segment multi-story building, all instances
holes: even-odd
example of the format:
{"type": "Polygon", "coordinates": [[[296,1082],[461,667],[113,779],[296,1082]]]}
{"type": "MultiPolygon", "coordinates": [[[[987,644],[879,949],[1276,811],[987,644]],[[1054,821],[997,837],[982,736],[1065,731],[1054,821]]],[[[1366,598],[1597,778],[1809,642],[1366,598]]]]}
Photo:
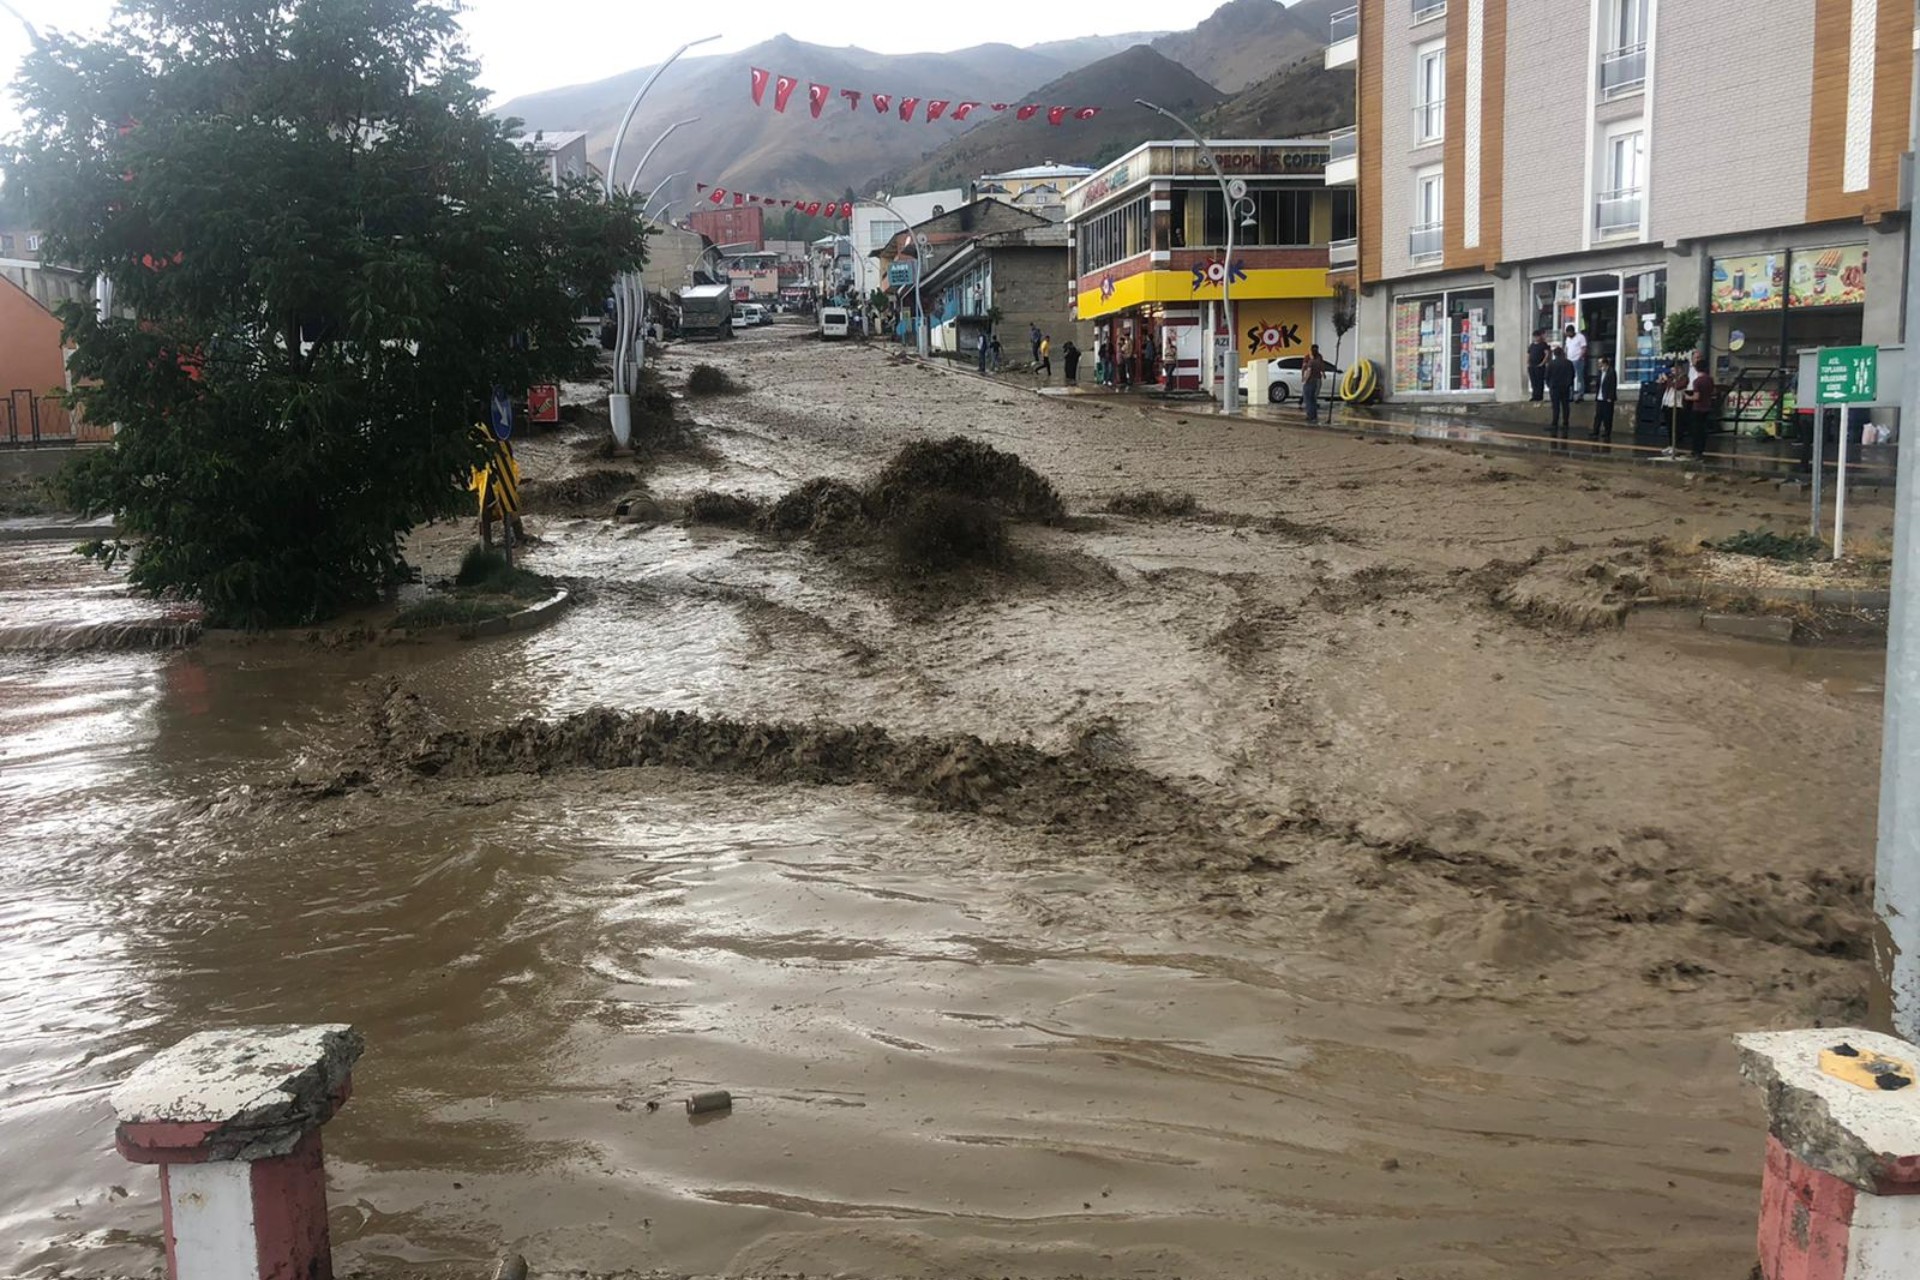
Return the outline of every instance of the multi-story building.
{"type": "Polygon", "coordinates": [[[967,203],[966,193],[959,188],[921,193],[888,195],[886,205],[870,202],[856,202],[850,225],[855,277],[853,284],[858,297],[865,299],[886,283],[879,272],[873,255],[909,225],[917,225],[967,203]]]}
{"type": "Polygon", "coordinates": [[[1092,176],[1095,170],[1085,166],[1059,163],[1049,160],[1041,164],[982,176],[974,184],[974,196],[1000,200],[1056,220],[1064,216],[1064,194],[1070,187],[1092,176]]]}
{"type": "Polygon", "coordinates": [[[760,251],[765,245],[763,208],[757,204],[698,209],[687,218],[691,229],[705,236],[716,245],[753,251],[760,251]]]}
{"type": "Polygon", "coordinates": [[[587,133],[578,131],[538,131],[520,140],[522,151],[535,160],[550,183],[557,188],[567,181],[590,177],[596,174],[587,157],[587,133]]]}
{"type": "MultiPolygon", "coordinates": [[[[1331,334],[1328,241],[1353,238],[1354,192],[1324,184],[1327,140],[1210,141],[1205,152],[1189,140],[1146,142],[1065,193],[1066,215],[1072,247],[1069,301],[1075,319],[1094,323],[1098,337],[1110,341],[1133,382],[1151,379],[1138,360],[1148,337],[1176,362],[1176,386],[1213,388],[1230,352],[1262,372],[1273,357],[1305,353],[1323,331],[1331,334]],[[1233,213],[1233,250],[1227,255],[1228,216],[1213,157],[1230,178],[1246,183],[1246,195],[1233,213]],[[1230,329],[1222,298],[1227,281],[1236,319],[1230,329]]],[[[1256,373],[1256,394],[1265,395],[1263,373],[1256,373]]]]}
{"type": "Polygon", "coordinates": [[[1328,181],[1358,188],[1358,241],[1334,248],[1335,279],[1359,288],[1358,351],[1381,366],[1382,385],[1394,399],[1524,399],[1530,394],[1524,356],[1534,329],[1562,336],[1570,323],[1589,335],[1589,378],[1601,353],[1614,357],[1626,401],[1637,383],[1658,376],[1667,316],[1696,307],[1707,322],[1703,346],[1722,384],[1748,387],[1750,405],[1787,390],[1798,350],[1900,340],[1907,221],[1902,167],[1911,145],[1915,10],[1912,0],[1771,0],[1760,8],[1733,0],[1363,0],[1334,17],[1327,65],[1356,67],[1358,131],[1334,136],[1328,181]]]}

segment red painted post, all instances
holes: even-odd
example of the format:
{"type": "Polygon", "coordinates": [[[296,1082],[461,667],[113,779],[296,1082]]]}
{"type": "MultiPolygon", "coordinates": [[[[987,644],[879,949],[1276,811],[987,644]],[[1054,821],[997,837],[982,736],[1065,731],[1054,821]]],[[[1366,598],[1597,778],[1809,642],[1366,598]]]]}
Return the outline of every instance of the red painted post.
{"type": "Polygon", "coordinates": [[[196,1034],[153,1057],[111,1093],[117,1117],[116,1147],[129,1161],[159,1165],[168,1280],[330,1280],[332,1274],[320,1129],[351,1094],[351,1070],[364,1048],[363,1037],[347,1024],[252,1027],[196,1034]]]}

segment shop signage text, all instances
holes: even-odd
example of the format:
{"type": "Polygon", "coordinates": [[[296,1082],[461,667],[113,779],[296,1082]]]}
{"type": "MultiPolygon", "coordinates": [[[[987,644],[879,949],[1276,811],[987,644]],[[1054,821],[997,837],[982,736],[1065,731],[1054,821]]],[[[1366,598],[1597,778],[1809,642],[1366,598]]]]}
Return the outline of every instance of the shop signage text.
{"type": "Polygon", "coordinates": [[[1245,259],[1235,259],[1230,268],[1223,260],[1211,260],[1193,265],[1191,269],[1193,277],[1192,291],[1197,293],[1201,288],[1209,286],[1219,287],[1226,281],[1245,281],[1247,277],[1245,259]]]}
{"type": "Polygon", "coordinates": [[[1822,404],[1871,404],[1877,399],[1878,348],[1874,346],[1824,348],[1819,351],[1816,378],[1818,402],[1822,404]]]}

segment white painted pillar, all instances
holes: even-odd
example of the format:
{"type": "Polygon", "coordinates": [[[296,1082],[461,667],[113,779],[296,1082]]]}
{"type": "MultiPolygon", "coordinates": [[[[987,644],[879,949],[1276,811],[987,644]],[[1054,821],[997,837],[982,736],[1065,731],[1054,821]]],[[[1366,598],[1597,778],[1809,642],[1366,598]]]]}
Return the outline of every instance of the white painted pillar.
{"type": "Polygon", "coordinates": [[[1742,1075],[1765,1090],[1768,1128],[1758,1242],[1761,1280],[1905,1280],[1920,1268],[1920,1049],[1894,1037],[1854,1027],[1739,1035],[1742,1075]]]}
{"type": "Polygon", "coordinates": [[[118,1151],[130,1161],[159,1165],[168,1280],[332,1280],[320,1128],[350,1096],[352,1067],[365,1047],[361,1034],[345,1024],[265,1026],[199,1033],[154,1056],[112,1092],[118,1151]]]}

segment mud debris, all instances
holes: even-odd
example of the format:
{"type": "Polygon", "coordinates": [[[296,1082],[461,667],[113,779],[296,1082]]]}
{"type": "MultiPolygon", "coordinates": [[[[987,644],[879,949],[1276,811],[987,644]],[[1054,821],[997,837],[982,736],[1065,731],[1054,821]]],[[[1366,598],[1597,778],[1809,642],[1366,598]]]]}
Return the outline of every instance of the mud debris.
{"type": "Polygon", "coordinates": [[[940,493],[990,504],[1010,518],[1046,523],[1058,521],[1066,512],[1054,485],[1014,455],[969,437],[953,436],[942,440],[912,442],[901,449],[875,477],[867,492],[872,509],[883,518],[897,516],[926,495],[940,493]]]}
{"type": "Polygon", "coordinates": [[[1144,489],[1115,494],[1107,500],[1103,508],[1107,513],[1150,519],[1176,518],[1192,515],[1200,508],[1197,499],[1191,492],[1144,489]]]}

